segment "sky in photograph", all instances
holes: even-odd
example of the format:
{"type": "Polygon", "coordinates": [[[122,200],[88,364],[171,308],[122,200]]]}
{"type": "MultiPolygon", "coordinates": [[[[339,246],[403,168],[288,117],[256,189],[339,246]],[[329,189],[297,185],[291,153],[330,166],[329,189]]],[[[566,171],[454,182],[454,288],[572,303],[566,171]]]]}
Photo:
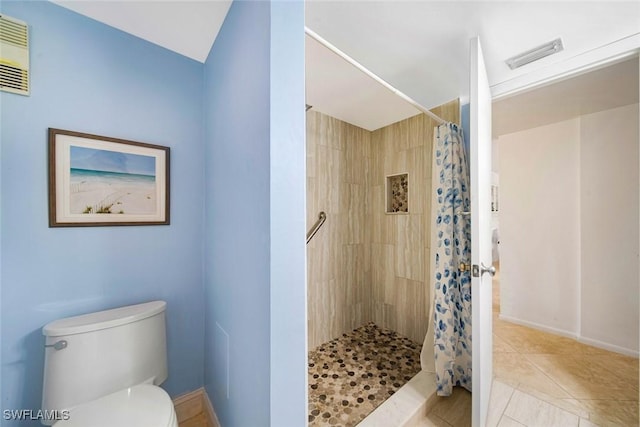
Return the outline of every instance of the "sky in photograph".
{"type": "Polygon", "coordinates": [[[70,146],[70,154],[71,168],[97,171],[123,173],[155,176],[155,157],[104,150],[75,146],[70,146]]]}

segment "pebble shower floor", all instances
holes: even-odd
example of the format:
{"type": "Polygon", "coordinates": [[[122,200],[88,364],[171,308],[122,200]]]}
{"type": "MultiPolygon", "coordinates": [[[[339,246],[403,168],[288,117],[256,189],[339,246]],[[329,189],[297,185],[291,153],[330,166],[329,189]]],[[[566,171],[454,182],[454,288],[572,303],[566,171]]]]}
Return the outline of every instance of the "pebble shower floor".
{"type": "Polygon", "coordinates": [[[309,426],[338,426],[351,427],[356,425],[420,371],[420,357],[421,345],[390,330],[380,328],[373,323],[369,323],[322,345],[309,352],[308,374],[309,378],[309,426]]]}

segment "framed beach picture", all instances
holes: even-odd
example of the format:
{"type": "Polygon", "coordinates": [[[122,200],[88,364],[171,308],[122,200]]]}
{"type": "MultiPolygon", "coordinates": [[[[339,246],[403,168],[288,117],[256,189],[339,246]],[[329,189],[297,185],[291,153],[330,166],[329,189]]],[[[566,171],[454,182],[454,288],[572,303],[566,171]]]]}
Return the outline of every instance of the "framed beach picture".
{"type": "Polygon", "coordinates": [[[49,227],[139,225],[169,225],[169,147],[57,129],[49,128],[49,227]]]}

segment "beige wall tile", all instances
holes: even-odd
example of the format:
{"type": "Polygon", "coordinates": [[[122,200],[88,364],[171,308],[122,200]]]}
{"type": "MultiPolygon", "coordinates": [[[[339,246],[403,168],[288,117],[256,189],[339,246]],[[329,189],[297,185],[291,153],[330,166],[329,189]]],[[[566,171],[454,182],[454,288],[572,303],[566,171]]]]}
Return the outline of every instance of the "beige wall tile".
{"type": "Polygon", "coordinates": [[[306,152],[306,174],[308,178],[314,178],[316,175],[316,163],[317,165],[316,157],[317,145],[313,139],[311,142],[309,137],[307,137],[306,152]]]}
{"type": "Polygon", "coordinates": [[[408,173],[407,149],[402,151],[392,151],[385,154],[384,164],[385,176],[401,174],[408,173]]]}
{"type": "Polygon", "coordinates": [[[396,303],[396,294],[395,281],[394,268],[393,268],[395,256],[394,257],[395,245],[382,245],[382,259],[379,260],[381,268],[381,273],[383,280],[382,284],[384,292],[384,297],[382,301],[387,304],[392,305],[396,303]]]}
{"type": "MultiPolygon", "coordinates": [[[[460,125],[460,110],[459,99],[454,100],[437,107],[430,110],[431,111],[438,116],[443,119],[460,125]]],[[[434,125],[436,125],[435,122],[434,120],[434,125]]]]}
{"type": "Polygon", "coordinates": [[[371,220],[366,214],[370,188],[368,171],[371,151],[370,132],[316,112],[308,112],[307,117],[307,163],[308,176],[307,189],[307,221],[309,227],[316,221],[319,210],[327,212],[327,220],[308,246],[308,287],[309,347],[313,348],[371,320],[370,285],[371,270],[370,263],[371,257],[369,243],[371,239],[367,232],[371,227],[371,220]]]}
{"type": "Polygon", "coordinates": [[[422,215],[413,215],[400,215],[396,216],[396,231],[395,270],[396,276],[421,281],[425,281],[424,272],[424,248],[423,244],[424,238],[422,215]]]}
{"type": "Polygon", "coordinates": [[[374,186],[377,185],[384,185],[384,151],[382,139],[382,132],[378,131],[371,132],[370,143],[370,153],[371,165],[370,184],[374,186]]]}
{"type": "Polygon", "coordinates": [[[355,184],[346,184],[340,187],[342,192],[341,198],[343,201],[343,212],[346,212],[346,244],[365,243],[365,228],[367,225],[364,208],[368,190],[366,186],[355,184]]]}
{"type": "Polygon", "coordinates": [[[408,148],[422,147],[431,143],[425,139],[427,122],[425,114],[418,114],[408,120],[408,148]]]}
{"type": "Polygon", "coordinates": [[[344,182],[364,185],[366,180],[365,167],[366,161],[370,154],[370,133],[363,129],[351,125],[345,124],[343,130],[345,141],[345,171],[344,182]]]}
{"type": "MultiPolygon", "coordinates": [[[[434,121],[425,115],[419,115],[372,132],[371,139],[372,170],[371,175],[371,242],[382,243],[393,249],[393,263],[379,256],[387,257],[382,251],[373,249],[371,254],[372,276],[380,279],[373,279],[373,293],[374,303],[379,302],[380,292],[384,291],[384,303],[389,304],[396,304],[394,322],[404,330],[398,332],[408,334],[418,342],[422,341],[428,325],[427,317],[430,254],[429,256],[431,221],[431,164],[434,121]],[[409,215],[378,215],[377,209],[386,210],[386,176],[401,173],[409,173],[409,215]],[[406,305],[408,283],[422,283],[420,288],[424,295],[420,308],[406,305]],[[424,316],[412,315],[407,316],[406,311],[424,311],[424,316]],[[386,277],[386,281],[381,281],[381,277],[386,277]],[[392,269],[391,275],[386,269],[392,269]],[[397,287],[397,283],[405,284],[397,287]],[[406,292],[399,296],[398,292],[406,292]]],[[[458,100],[443,106],[438,110],[438,114],[447,120],[459,123],[458,100]]],[[[383,316],[379,307],[377,319],[391,319],[391,316],[383,316]]],[[[384,323],[379,326],[391,328],[391,324],[384,323]]]]}
{"type": "Polygon", "coordinates": [[[407,119],[396,123],[396,124],[387,127],[389,131],[389,135],[387,136],[391,138],[391,147],[395,153],[406,151],[409,147],[409,121],[412,119],[407,119]]]}
{"type": "Polygon", "coordinates": [[[383,304],[383,324],[388,325],[386,327],[393,330],[397,330],[397,323],[396,310],[394,306],[389,304],[383,304]]]}
{"type": "Polygon", "coordinates": [[[426,333],[427,320],[426,315],[426,304],[427,294],[424,281],[417,281],[396,277],[394,283],[397,332],[420,343],[423,340],[426,333]]]}
{"type": "MultiPolygon", "coordinates": [[[[321,210],[327,212],[327,221],[308,246],[308,281],[309,347],[313,348],[369,321],[375,321],[379,326],[395,329],[421,343],[427,327],[426,310],[428,303],[427,279],[430,238],[430,163],[434,121],[422,114],[372,132],[367,131],[311,110],[307,115],[307,220],[309,228],[321,210]],[[386,175],[409,173],[409,215],[387,215],[385,193],[386,175]]],[[[454,101],[439,108],[438,114],[447,120],[459,122],[458,103],[454,101]]]]}
{"type": "Polygon", "coordinates": [[[347,306],[353,306],[365,300],[368,296],[367,288],[365,290],[364,275],[365,271],[364,260],[364,245],[357,244],[355,245],[343,245],[340,258],[341,266],[342,278],[345,290],[345,302],[347,306]]]}

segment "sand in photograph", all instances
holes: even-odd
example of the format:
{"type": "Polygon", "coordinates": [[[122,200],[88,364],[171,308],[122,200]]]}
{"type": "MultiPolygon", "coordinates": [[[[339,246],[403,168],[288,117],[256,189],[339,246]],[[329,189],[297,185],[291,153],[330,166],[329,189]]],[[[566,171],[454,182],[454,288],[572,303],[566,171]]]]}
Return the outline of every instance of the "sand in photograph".
{"type": "Polygon", "coordinates": [[[76,169],[70,169],[70,204],[71,214],[94,214],[98,213],[111,214],[150,215],[156,214],[156,184],[154,176],[76,169]]]}

